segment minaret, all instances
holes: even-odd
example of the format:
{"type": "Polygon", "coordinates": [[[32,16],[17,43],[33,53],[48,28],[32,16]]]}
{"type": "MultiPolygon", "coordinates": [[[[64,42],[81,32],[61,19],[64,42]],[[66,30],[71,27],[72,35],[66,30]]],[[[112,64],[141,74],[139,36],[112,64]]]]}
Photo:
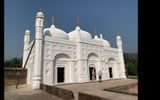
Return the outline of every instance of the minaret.
{"type": "Polygon", "coordinates": [[[102,41],[103,37],[103,36],[100,32],[100,38],[102,41]]]}
{"type": "Polygon", "coordinates": [[[42,59],[42,41],[43,37],[44,23],[44,16],[41,9],[40,8],[40,12],[37,13],[35,21],[35,48],[34,52],[35,50],[34,55],[34,64],[33,69],[34,67],[33,74],[33,81],[32,85],[33,83],[32,88],[34,89],[38,89],[40,88],[41,76],[42,59]]]}
{"type": "Polygon", "coordinates": [[[24,41],[24,45],[23,58],[23,66],[22,66],[23,68],[26,61],[26,57],[27,59],[28,53],[30,51],[27,51],[28,45],[29,47],[30,39],[30,31],[28,27],[26,31],[25,30],[24,41]]]}
{"type": "Polygon", "coordinates": [[[121,75],[120,77],[122,78],[126,78],[125,71],[125,67],[123,53],[122,44],[121,37],[119,36],[117,36],[117,43],[118,51],[118,55],[120,63],[120,67],[121,75]]]}

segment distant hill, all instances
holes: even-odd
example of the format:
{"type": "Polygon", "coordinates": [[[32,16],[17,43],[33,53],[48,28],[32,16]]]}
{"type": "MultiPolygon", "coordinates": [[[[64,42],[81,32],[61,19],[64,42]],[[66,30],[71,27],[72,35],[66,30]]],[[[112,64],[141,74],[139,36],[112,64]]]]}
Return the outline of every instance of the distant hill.
{"type": "Polygon", "coordinates": [[[128,58],[132,58],[138,60],[138,53],[124,53],[124,55],[130,57],[128,58]]]}

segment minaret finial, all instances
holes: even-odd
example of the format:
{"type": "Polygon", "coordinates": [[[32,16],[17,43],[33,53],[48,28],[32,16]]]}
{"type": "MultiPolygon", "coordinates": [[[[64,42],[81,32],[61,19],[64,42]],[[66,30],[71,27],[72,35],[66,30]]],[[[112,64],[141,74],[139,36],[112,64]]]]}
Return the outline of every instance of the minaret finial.
{"type": "Polygon", "coordinates": [[[95,27],[94,34],[95,35],[97,35],[96,30],[96,29],[95,27]]]}
{"type": "Polygon", "coordinates": [[[54,25],[54,16],[52,16],[52,25],[54,25]]]}
{"type": "Polygon", "coordinates": [[[77,26],[79,26],[79,22],[78,17],[77,15],[77,26]]]}
{"type": "Polygon", "coordinates": [[[40,8],[40,12],[42,12],[42,8],[40,8]]]}

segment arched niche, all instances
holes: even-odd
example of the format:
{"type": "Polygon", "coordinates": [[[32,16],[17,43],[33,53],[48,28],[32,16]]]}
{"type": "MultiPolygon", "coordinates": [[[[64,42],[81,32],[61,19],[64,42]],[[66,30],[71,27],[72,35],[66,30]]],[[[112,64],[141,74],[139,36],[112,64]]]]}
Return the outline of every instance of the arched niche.
{"type": "Polygon", "coordinates": [[[54,58],[54,62],[53,67],[54,72],[53,70],[54,83],[65,83],[69,78],[68,74],[70,73],[69,70],[69,64],[70,58],[67,54],[63,53],[59,53],[61,54],[57,54],[54,58]]]}
{"type": "Polygon", "coordinates": [[[56,55],[55,54],[54,60],[69,60],[70,58],[67,54],[63,53],[61,53],[56,55]]]}
{"type": "Polygon", "coordinates": [[[98,59],[98,55],[94,53],[90,53],[90,55],[89,53],[87,59],[90,60],[97,60],[98,59]]]}
{"type": "Polygon", "coordinates": [[[96,80],[96,69],[95,65],[91,64],[89,66],[89,77],[90,81],[95,80],[96,80]]]}
{"type": "Polygon", "coordinates": [[[97,54],[95,53],[90,53],[87,58],[88,74],[88,79],[91,80],[96,80],[97,78],[97,69],[98,71],[97,62],[98,58],[99,59],[97,54]]]}
{"type": "Polygon", "coordinates": [[[116,74],[116,68],[115,59],[111,57],[111,58],[108,59],[108,70],[109,78],[115,78],[116,74]]]}
{"type": "Polygon", "coordinates": [[[114,62],[116,60],[114,58],[110,58],[109,57],[108,62],[114,62]]]}

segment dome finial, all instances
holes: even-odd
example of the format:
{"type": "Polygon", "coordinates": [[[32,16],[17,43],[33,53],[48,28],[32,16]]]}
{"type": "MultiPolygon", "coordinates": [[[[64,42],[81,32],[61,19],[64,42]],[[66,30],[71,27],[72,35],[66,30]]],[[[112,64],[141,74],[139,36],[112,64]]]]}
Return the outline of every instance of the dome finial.
{"type": "Polygon", "coordinates": [[[42,8],[40,8],[40,12],[42,12],[42,8]]]}
{"type": "Polygon", "coordinates": [[[77,15],[77,26],[79,26],[79,22],[78,17],[77,15]]]}
{"type": "Polygon", "coordinates": [[[95,35],[97,35],[96,30],[96,29],[95,27],[94,34],[95,35]]]}
{"type": "Polygon", "coordinates": [[[54,16],[52,16],[52,25],[54,25],[54,16]]]}

